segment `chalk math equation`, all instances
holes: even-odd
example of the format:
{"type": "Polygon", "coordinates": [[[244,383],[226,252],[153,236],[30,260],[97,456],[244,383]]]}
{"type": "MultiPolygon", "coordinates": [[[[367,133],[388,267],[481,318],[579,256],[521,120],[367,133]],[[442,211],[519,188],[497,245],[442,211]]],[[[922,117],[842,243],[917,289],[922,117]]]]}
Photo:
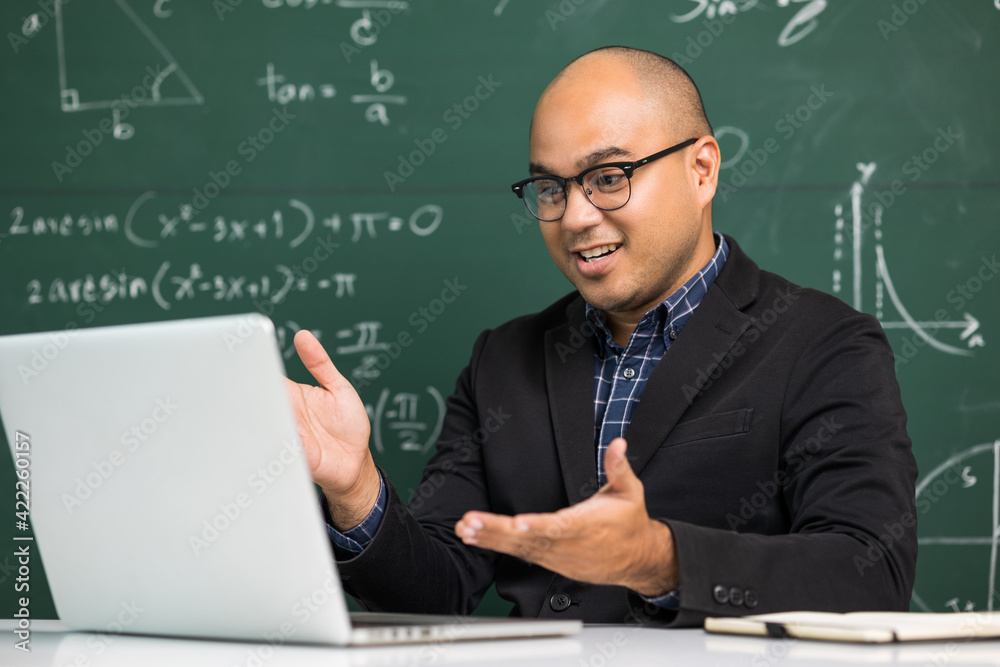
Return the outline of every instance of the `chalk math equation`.
{"type": "Polygon", "coordinates": [[[255,304],[277,304],[283,302],[291,291],[305,292],[311,289],[331,291],[335,298],[350,298],[356,295],[357,274],[352,273],[330,272],[314,276],[298,265],[277,264],[272,271],[254,276],[212,272],[198,262],[175,267],[170,261],[163,261],[152,276],[134,275],[115,270],[100,275],[88,274],[71,278],[55,277],[50,280],[32,279],[26,283],[26,303],[32,306],[47,304],[78,304],[90,308],[90,312],[99,312],[115,301],[138,302],[152,300],[164,311],[170,311],[174,305],[204,300],[227,303],[249,300],[255,304]]]}
{"type": "Polygon", "coordinates": [[[441,393],[433,386],[427,386],[423,392],[404,391],[394,392],[388,388],[382,388],[376,403],[365,405],[372,425],[372,440],[377,453],[383,453],[390,447],[406,452],[427,453],[434,444],[441,430],[445,413],[445,400],[441,393]]]}
{"type": "MultiPolygon", "coordinates": [[[[163,21],[192,20],[188,8],[169,6],[170,0],[156,0],[151,15],[144,18],[128,0],[115,0],[102,6],[72,4],[66,7],[57,0],[53,9],[56,28],[56,50],[61,111],[68,113],[96,110],[111,110],[114,139],[123,141],[131,139],[136,133],[135,125],[124,121],[132,108],[205,105],[205,97],[181,64],[151,26],[163,21]],[[139,76],[122,68],[114,87],[122,93],[111,97],[89,91],[87,58],[82,56],[89,41],[99,39],[105,42],[132,43],[138,37],[143,46],[142,53],[133,54],[133,61],[150,64],[139,76]],[[91,35],[86,13],[104,11],[101,35],[91,35]]],[[[350,25],[350,45],[341,42],[341,51],[347,45],[354,53],[375,43],[379,32],[396,13],[410,10],[408,2],[377,0],[337,0],[336,7],[362,12],[361,16],[350,25]]],[[[363,114],[368,123],[390,126],[390,107],[407,105],[407,96],[394,93],[395,76],[372,58],[368,63],[370,88],[350,95],[350,103],[364,108],[363,114]]],[[[246,84],[265,89],[268,100],[281,104],[333,99],[339,95],[334,82],[291,82],[269,61],[261,77],[246,84]]],[[[320,0],[265,0],[264,8],[314,6],[320,0]]],[[[37,13],[25,18],[23,31],[28,38],[36,33],[44,22],[37,13]]],[[[217,18],[222,22],[239,2],[215,2],[217,18]]]]}
{"type": "MultiPolygon", "coordinates": [[[[405,105],[409,101],[405,95],[389,94],[395,82],[395,77],[390,70],[379,67],[378,61],[373,59],[370,63],[370,83],[372,90],[367,93],[350,95],[350,101],[354,104],[367,105],[364,115],[368,122],[388,126],[390,122],[388,109],[390,105],[405,105]]],[[[286,75],[278,73],[273,63],[267,62],[266,73],[256,84],[266,89],[268,100],[283,106],[291,103],[330,99],[337,97],[337,88],[332,82],[318,83],[293,83],[287,80],[286,75]]]]}
{"type": "Polygon", "coordinates": [[[144,248],[154,248],[182,238],[203,239],[214,244],[254,241],[278,242],[295,249],[317,234],[334,235],[356,244],[363,239],[376,239],[381,235],[402,233],[424,238],[433,234],[443,221],[443,208],[436,204],[424,204],[408,212],[374,211],[357,211],[351,212],[323,211],[318,213],[309,203],[293,198],[288,200],[287,205],[268,209],[252,217],[218,215],[206,216],[189,204],[173,207],[151,203],[157,196],[155,192],[149,191],[139,197],[124,215],[107,212],[69,212],[54,214],[30,211],[22,206],[11,207],[7,241],[29,236],[81,237],[123,235],[133,245],[144,248]]]}
{"type": "MultiPolygon", "coordinates": [[[[372,426],[371,438],[376,453],[385,453],[388,448],[422,455],[430,451],[440,434],[446,410],[445,398],[437,388],[428,385],[421,391],[395,391],[387,387],[382,387],[375,402],[366,401],[364,405],[372,426]]],[[[383,326],[381,321],[366,320],[335,330],[330,337],[336,340],[336,344],[326,343],[327,347],[335,357],[362,356],[362,366],[370,370],[364,374],[365,379],[379,378],[380,370],[368,362],[374,354],[388,349],[388,344],[379,340],[379,333],[383,326]]],[[[297,354],[292,341],[300,327],[297,322],[288,321],[283,324],[276,323],[277,338],[284,360],[294,358],[297,354]]],[[[318,340],[323,341],[325,332],[317,329],[309,329],[318,340]]],[[[350,374],[356,379],[361,378],[356,369],[350,374]]]]}

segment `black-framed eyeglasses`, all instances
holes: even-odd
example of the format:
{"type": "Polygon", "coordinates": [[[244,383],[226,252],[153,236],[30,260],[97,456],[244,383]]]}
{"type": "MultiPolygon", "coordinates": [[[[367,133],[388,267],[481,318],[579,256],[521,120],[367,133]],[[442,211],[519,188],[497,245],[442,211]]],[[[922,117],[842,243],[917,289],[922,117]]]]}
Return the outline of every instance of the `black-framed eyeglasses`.
{"type": "Polygon", "coordinates": [[[613,162],[590,166],[572,179],[551,175],[534,176],[511,185],[512,190],[524,203],[529,212],[535,217],[545,222],[558,220],[565,214],[568,184],[574,181],[582,188],[590,202],[599,209],[607,211],[619,209],[629,202],[631,191],[631,178],[634,170],[695,143],[698,139],[692,138],[634,162],[613,162]]]}

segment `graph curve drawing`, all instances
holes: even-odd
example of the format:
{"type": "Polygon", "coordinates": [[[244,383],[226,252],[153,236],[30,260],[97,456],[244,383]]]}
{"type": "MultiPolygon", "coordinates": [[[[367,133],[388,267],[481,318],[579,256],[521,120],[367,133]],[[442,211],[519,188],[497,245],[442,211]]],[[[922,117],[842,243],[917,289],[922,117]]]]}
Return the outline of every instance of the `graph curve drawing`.
{"type": "Polygon", "coordinates": [[[912,594],[912,601],[917,608],[925,612],[968,611],[979,610],[993,611],[1000,608],[1000,594],[997,590],[998,558],[1000,554],[1000,439],[970,447],[953,455],[929,472],[918,483],[915,490],[916,506],[920,524],[927,525],[918,541],[920,554],[928,559],[931,584],[923,585],[918,561],[917,585],[912,594]],[[972,585],[950,582],[951,570],[941,564],[954,563],[961,569],[973,568],[979,575],[972,585]],[[915,589],[931,588],[942,580],[948,581],[943,589],[921,593],[915,589]],[[956,558],[958,548],[966,552],[962,559],[956,558]]]}
{"type": "Polygon", "coordinates": [[[837,267],[833,272],[833,292],[838,295],[848,291],[844,284],[849,279],[851,283],[850,304],[860,312],[865,304],[865,279],[867,263],[863,251],[867,231],[873,227],[874,245],[874,261],[871,267],[874,278],[874,293],[875,315],[884,329],[909,329],[926,344],[942,353],[957,356],[973,356],[974,348],[986,346],[978,319],[968,312],[963,312],[959,318],[947,319],[918,320],[905,305],[890,272],[883,232],[883,206],[879,203],[869,204],[870,215],[863,213],[863,199],[870,179],[876,168],[876,163],[860,163],[856,165],[861,175],[851,184],[849,213],[840,202],[833,207],[836,218],[834,241],[834,260],[837,267]],[[940,340],[941,331],[959,330],[958,341],[940,340]],[[886,318],[886,302],[895,309],[900,319],[886,318]],[[850,271],[842,271],[839,264],[850,262],[850,271]]]}

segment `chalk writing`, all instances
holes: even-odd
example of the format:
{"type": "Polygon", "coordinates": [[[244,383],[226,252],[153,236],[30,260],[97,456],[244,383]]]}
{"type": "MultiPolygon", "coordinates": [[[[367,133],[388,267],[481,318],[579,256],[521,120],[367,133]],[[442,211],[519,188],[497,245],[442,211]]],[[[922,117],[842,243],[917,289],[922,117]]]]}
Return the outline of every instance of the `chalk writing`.
{"type": "Polygon", "coordinates": [[[929,515],[948,511],[940,509],[943,505],[973,509],[972,531],[955,534],[939,534],[917,538],[921,551],[962,548],[980,553],[988,549],[988,557],[978,558],[971,562],[982,563],[975,587],[961,591],[961,595],[944,600],[927,600],[914,590],[913,601],[923,611],[973,611],[977,601],[986,603],[980,607],[992,612],[997,602],[996,593],[998,556],[1000,552],[1000,439],[971,447],[949,458],[929,472],[916,486],[915,494],[918,513],[929,515]],[[990,480],[982,486],[976,483],[981,476],[990,480]]]}
{"type": "MultiPolygon", "coordinates": [[[[775,0],[776,7],[780,9],[788,8],[793,4],[809,3],[799,8],[780,32],[777,41],[778,45],[782,47],[790,46],[802,40],[814,31],[819,25],[817,17],[827,8],[827,0],[775,0]]],[[[693,4],[689,11],[680,15],[672,14],[669,18],[676,23],[686,23],[702,16],[711,22],[718,16],[729,16],[755,8],[761,9],[765,6],[757,0],[686,0],[684,2],[693,4]]]]}
{"type": "MultiPolygon", "coordinates": [[[[126,0],[114,0],[117,7],[128,19],[134,29],[145,39],[153,54],[154,67],[147,67],[146,75],[139,81],[120,81],[121,89],[130,91],[116,99],[86,99],[78,87],[70,85],[69,70],[70,60],[67,53],[65,22],[63,2],[55,2],[56,34],[61,110],[65,112],[76,112],[97,109],[112,109],[113,137],[125,141],[134,135],[134,127],[122,120],[129,110],[138,106],[153,107],[177,105],[200,105],[204,103],[204,98],[167,48],[133,9],[126,0]],[[169,79],[176,79],[184,94],[164,96],[161,92],[164,82],[169,79]]],[[[101,39],[113,39],[113,36],[102,34],[101,39]]],[[[77,10],[77,5],[70,5],[69,11],[77,10]]],[[[162,12],[157,13],[163,19],[162,12]]]]}
{"type": "Polygon", "coordinates": [[[382,389],[375,405],[365,404],[372,424],[372,437],[376,451],[383,454],[389,446],[403,451],[425,453],[434,445],[441,430],[445,411],[445,401],[440,392],[432,386],[427,386],[423,393],[413,392],[393,392],[388,388],[382,389]]]}
{"type": "MultiPolygon", "coordinates": [[[[932,320],[917,321],[905,306],[891,277],[887,261],[882,226],[885,209],[892,204],[899,195],[891,192],[874,192],[873,200],[867,207],[863,207],[863,197],[876,167],[876,163],[858,163],[859,177],[850,187],[850,227],[845,220],[844,204],[835,204],[834,254],[835,268],[832,275],[832,290],[836,295],[844,291],[845,276],[839,265],[849,261],[851,265],[852,306],[861,311],[863,303],[864,269],[863,250],[866,231],[873,226],[875,261],[874,272],[875,314],[884,329],[908,329],[914,332],[921,345],[925,343],[947,355],[972,356],[971,348],[986,346],[983,335],[979,333],[980,321],[968,312],[962,312],[960,318],[953,319],[945,308],[938,308],[932,320]],[[966,349],[937,339],[938,331],[951,329],[960,330],[959,339],[965,343],[966,349]],[[885,315],[886,295],[901,319],[897,320],[887,319],[885,315]]],[[[903,357],[911,356],[904,344],[903,357]]]]}
{"type": "Polygon", "coordinates": [[[443,208],[435,204],[425,204],[404,215],[387,211],[324,212],[319,217],[309,204],[297,199],[289,199],[286,207],[277,207],[252,217],[239,217],[223,215],[205,216],[189,204],[183,204],[177,209],[149,204],[158,195],[151,191],[139,197],[124,216],[113,213],[90,212],[84,213],[61,212],[54,215],[46,212],[30,212],[22,206],[13,206],[10,211],[9,238],[44,236],[66,238],[124,234],[129,242],[138,247],[153,248],[182,237],[202,238],[213,244],[245,243],[250,241],[267,242],[281,242],[291,248],[299,247],[317,233],[349,236],[352,243],[359,243],[363,238],[378,239],[380,234],[408,233],[418,237],[427,237],[437,230],[443,220],[443,208]]]}
{"type": "Polygon", "coordinates": [[[353,273],[336,272],[313,277],[296,265],[277,264],[272,272],[254,276],[207,272],[200,263],[192,263],[176,270],[169,261],[163,261],[152,278],[136,275],[114,270],[103,274],[91,274],[70,278],[56,277],[49,280],[31,279],[26,284],[27,300],[28,305],[53,304],[98,304],[103,306],[115,301],[135,301],[152,299],[162,310],[171,310],[174,304],[206,299],[220,302],[267,301],[274,304],[282,302],[291,291],[304,292],[310,289],[330,290],[335,298],[354,298],[357,276],[353,273]]]}
{"type": "MultiPolygon", "coordinates": [[[[334,99],[337,95],[337,88],[333,82],[317,83],[293,83],[287,80],[286,76],[277,72],[274,63],[267,62],[265,76],[257,80],[257,85],[265,89],[269,100],[280,105],[286,105],[296,102],[309,102],[319,99],[334,99]]],[[[406,105],[408,100],[406,96],[389,94],[395,82],[394,74],[388,69],[380,68],[376,59],[370,60],[370,75],[369,82],[375,93],[351,94],[350,101],[355,104],[367,105],[364,114],[366,121],[386,126],[390,124],[387,105],[406,105]]]]}

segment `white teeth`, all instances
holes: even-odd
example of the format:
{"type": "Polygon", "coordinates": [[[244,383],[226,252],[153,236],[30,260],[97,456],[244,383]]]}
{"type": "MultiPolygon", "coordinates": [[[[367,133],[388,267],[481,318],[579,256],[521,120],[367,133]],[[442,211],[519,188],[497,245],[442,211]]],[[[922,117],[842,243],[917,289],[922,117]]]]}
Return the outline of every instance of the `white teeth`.
{"type": "Polygon", "coordinates": [[[610,244],[586,250],[580,251],[580,255],[586,260],[590,261],[597,258],[615,251],[621,245],[617,244],[610,244]]]}

